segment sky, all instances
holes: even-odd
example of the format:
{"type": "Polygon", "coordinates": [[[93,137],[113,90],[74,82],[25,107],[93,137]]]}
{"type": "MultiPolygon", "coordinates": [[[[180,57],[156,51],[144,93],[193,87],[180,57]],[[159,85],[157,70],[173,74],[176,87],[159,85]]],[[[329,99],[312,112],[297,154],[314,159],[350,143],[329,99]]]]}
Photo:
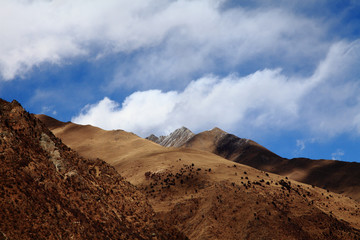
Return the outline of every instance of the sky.
{"type": "Polygon", "coordinates": [[[2,0],[0,4],[0,97],[9,101],[16,99],[31,113],[46,114],[60,120],[97,126],[107,130],[122,129],[144,137],[152,134],[165,135],[184,125],[196,133],[218,127],[237,136],[254,140],[281,156],[288,158],[302,157],[360,162],[360,2],[355,0],[252,0],[132,0],[2,0]]]}

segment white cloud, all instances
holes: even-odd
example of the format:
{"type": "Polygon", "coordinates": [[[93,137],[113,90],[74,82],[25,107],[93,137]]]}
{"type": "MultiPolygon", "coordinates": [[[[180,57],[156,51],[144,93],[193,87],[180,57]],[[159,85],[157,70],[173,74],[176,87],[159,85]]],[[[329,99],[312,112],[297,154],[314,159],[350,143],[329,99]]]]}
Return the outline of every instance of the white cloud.
{"type": "Polygon", "coordinates": [[[312,83],[309,87],[306,97],[301,101],[301,113],[304,119],[311,130],[316,133],[321,133],[326,132],[328,136],[333,136],[345,132],[355,132],[360,133],[360,130],[356,131],[357,123],[356,117],[359,113],[360,105],[360,68],[357,66],[360,61],[360,39],[353,42],[340,42],[335,44],[331,47],[327,56],[321,63],[311,78],[312,83]]]}
{"type": "Polygon", "coordinates": [[[296,140],[296,145],[298,148],[299,149],[296,151],[301,152],[306,148],[306,144],[305,146],[306,141],[302,140],[296,140]]]}
{"type": "Polygon", "coordinates": [[[294,156],[296,156],[297,157],[302,155],[304,150],[306,149],[309,144],[312,144],[320,140],[316,139],[317,138],[308,138],[306,139],[297,139],[296,141],[296,145],[297,149],[294,152],[294,156]]]}
{"type": "MultiPolygon", "coordinates": [[[[177,91],[163,92],[159,90],[140,91],[128,96],[121,105],[107,98],[94,105],[88,105],[78,116],[73,118],[74,122],[99,126],[106,129],[115,129],[119,128],[145,136],[151,133],[161,134],[166,133],[184,125],[195,131],[204,130],[217,126],[233,132],[253,133],[268,129],[277,130],[286,130],[299,129],[313,133],[317,136],[333,136],[343,132],[353,132],[359,125],[358,120],[360,105],[360,98],[358,94],[360,91],[359,76],[350,74],[358,71],[360,41],[349,43],[344,42],[333,45],[327,56],[312,76],[305,78],[296,78],[287,76],[278,69],[265,69],[243,77],[232,75],[222,78],[210,75],[191,82],[183,91],[177,91]]],[[[305,144],[299,142],[299,146],[305,148],[305,144]]]]}
{"type": "Polygon", "coordinates": [[[343,150],[339,149],[337,149],[336,152],[335,152],[331,154],[332,158],[332,160],[341,160],[341,159],[345,154],[345,152],[343,150]]]}
{"type": "Polygon", "coordinates": [[[57,115],[57,111],[55,109],[54,111],[54,106],[42,106],[41,111],[40,113],[43,114],[48,114],[57,115]]]}
{"type": "Polygon", "coordinates": [[[138,86],[160,86],[165,82],[169,82],[173,85],[177,79],[189,79],[194,72],[200,74],[218,71],[236,71],[236,67],[246,64],[250,61],[256,62],[257,67],[265,68],[269,65],[278,66],[296,66],[315,63],[325,54],[329,44],[320,40],[325,31],[324,26],[320,26],[316,21],[311,21],[279,9],[265,9],[247,10],[240,8],[233,9],[226,11],[221,11],[203,1],[202,4],[189,4],[189,2],[181,6],[185,10],[179,11],[177,4],[171,5],[159,18],[165,21],[174,17],[177,24],[172,27],[161,46],[143,52],[132,62],[130,67],[119,66],[117,74],[111,87],[121,84],[128,84],[138,86]],[[182,16],[176,19],[180,12],[182,16]]]}
{"type": "Polygon", "coordinates": [[[70,62],[77,57],[87,57],[95,60],[113,53],[137,53],[130,67],[124,69],[125,62],[119,65],[117,76],[112,85],[116,85],[131,78],[139,86],[150,80],[162,82],[181,78],[195,72],[208,72],[220,62],[223,66],[230,68],[251,60],[270,58],[274,61],[274,56],[279,61],[301,63],[316,60],[324,54],[328,45],[321,40],[324,31],[324,26],[316,22],[284,10],[268,8],[251,10],[238,8],[224,10],[219,7],[223,1],[211,0],[185,1],[157,0],[142,1],[112,0],[103,1],[73,0],[34,1],[6,0],[0,2],[0,73],[6,81],[18,76],[23,76],[35,66],[39,66],[43,63],[62,64],[70,62]]]}
{"type": "Polygon", "coordinates": [[[107,129],[113,129],[120,128],[137,133],[144,136],[153,132],[160,133],[171,131],[178,127],[184,125],[196,131],[202,128],[210,128],[214,126],[219,126],[227,129],[236,127],[240,123],[244,123],[249,120],[253,121],[250,125],[263,127],[269,123],[278,126],[289,125],[297,116],[297,108],[296,103],[303,93],[299,88],[302,84],[296,81],[290,82],[277,70],[263,70],[243,78],[231,76],[222,79],[212,76],[205,77],[190,83],[183,92],[162,92],[158,90],[152,90],[134,93],[127,98],[121,106],[107,98],[94,105],[89,105],[85,107],[80,115],[71,120],[77,123],[90,124],[107,129]]]}

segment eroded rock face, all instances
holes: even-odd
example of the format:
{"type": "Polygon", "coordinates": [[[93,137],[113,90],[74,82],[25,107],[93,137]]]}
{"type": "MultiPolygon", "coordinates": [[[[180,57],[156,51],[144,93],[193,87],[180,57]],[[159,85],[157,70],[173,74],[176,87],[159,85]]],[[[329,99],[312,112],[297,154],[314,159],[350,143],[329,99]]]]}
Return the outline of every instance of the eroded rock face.
{"type": "Polygon", "coordinates": [[[0,238],[9,239],[186,239],[186,237],[171,226],[167,225],[163,222],[154,218],[154,212],[142,194],[132,185],[121,177],[112,167],[101,160],[88,160],[83,158],[66,146],[57,138],[37,119],[28,113],[15,101],[9,103],[0,99],[0,238]]]}
{"type": "Polygon", "coordinates": [[[147,137],[146,139],[150,140],[159,144],[166,147],[179,147],[183,145],[191,138],[195,135],[195,134],[185,127],[184,127],[177,129],[173,132],[170,134],[166,136],[162,136],[158,137],[154,135],[153,134],[147,137]]]}

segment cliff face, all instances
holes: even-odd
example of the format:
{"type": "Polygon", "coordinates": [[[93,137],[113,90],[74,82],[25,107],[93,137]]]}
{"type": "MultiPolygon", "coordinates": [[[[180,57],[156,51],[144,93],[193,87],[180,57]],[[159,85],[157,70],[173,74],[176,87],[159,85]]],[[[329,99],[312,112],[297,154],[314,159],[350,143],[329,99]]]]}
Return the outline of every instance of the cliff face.
{"type": "Polygon", "coordinates": [[[66,146],[57,138],[36,118],[28,113],[15,101],[9,103],[0,99],[0,222],[0,238],[17,239],[136,239],[186,239],[183,235],[173,228],[154,218],[154,212],[144,197],[135,187],[125,180],[109,165],[100,159],[88,160],[83,158],[66,146]]]}
{"type": "Polygon", "coordinates": [[[183,127],[176,130],[167,136],[162,136],[158,137],[154,135],[153,134],[147,137],[146,139],[150,140],[159,144],[166,147],[179,147],[185,144],[188,140],[192,138],[195,134],[185,127],[183,127]]]}

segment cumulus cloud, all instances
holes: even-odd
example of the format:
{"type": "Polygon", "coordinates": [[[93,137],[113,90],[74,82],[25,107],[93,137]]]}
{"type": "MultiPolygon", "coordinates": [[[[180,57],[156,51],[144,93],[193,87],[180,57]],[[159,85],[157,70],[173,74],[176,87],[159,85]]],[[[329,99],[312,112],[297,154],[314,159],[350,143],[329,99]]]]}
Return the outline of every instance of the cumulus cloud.
{"type": "Polygon", "coordinates": [[[215,69],[221,63],[223,69],[228,69],[251,60],[270,62],[277,56],[275,61],[297,64],[316,62],[327,49],[328,44],[321,40],[324,31],[324,26],[315,21],[278,8],[263,8],[251,9],[239,7],[224,9],[220,0],[178,1],[165,0],[133,1],[122,0],[92,1],[83,0],[75,1],[70,0],[36,1],[5,0],[1,2],[0,13],[0,73],[3,79],[10,80],[17,76],[24,76],[35,66],[40,66],[44,63],[59,64],[68,64],[80,57],[95,60],[113,54],[135,54],[129,67],[124,63],[119,64],[113,86],[123,84],[130,79],[138,86],[143,85],[150,81],[154,84],[185,77],[195,73],[207,73],[210,68],[215,69]]]}
{"type": "MultiPolygon", "coordinates": [[[[293,110],[291,104],[291,100],[294,96],[284,92],[283,96],[278,96],[278,98],[272,98],[260,91],[256,94],[250,94],[258,84],[270,85],[275,90],[274,95],[280,92],[277,88],[286,80],[279,75],[279,71],[274,71],[264,70],[256,73],[246,78],[239,78],[232,76],[222,79],[212,76],[205,77],[190,83],[184,91],[180,92],[173,91],[169,92],[163,92],[159,90],[153,90],[136,92],[126,98],[121,106],[113,101],[105,98],[97,104],[87,106],[78,117],[74,118],[73,121],[79,123],[88,123],[102,127],[106,129],[113,129],[121,127],[127,130],[136,132],[141,135],[147,134],[155,130],[156,132],[170,130],[183,125],[196,129],[200,126],[212,126],[220,122],[224,125],[230,126],[241,120],[242,116],[249,110],[247,105],[251,100],[254,110],[260,105],[266,104],[268,105],[273,104],[273,108],[277,107],[285,113],[291,115],[293,110]],[[285,106],[280,106],[283,97],[288,100],[289,105],[285,106]],[[247,99],[246,103],[235,99],[247,99]],[[274,77],[278,83],[273,82],[274,77]],[[224,116],[232,116],[225,119],[224,116]]],[[[259,116],[257,120],[259,125],[263,121],[263,117],[259,116]]],[[[263,114],[272,115],[271,111],[263,114]]]]}
{"type": "MultiPolygon", "coordinates": [[[[189,83],[183,91],[173,91],[165,92],[158,90],[139,91],[129,95],[121,105],[112,100],[106,98],[95,104],[86,106],[78,116],[74,117],[72,121],[83,124],[91,124],[107,129],[124,129],[145,136],[151,133],[164,134],[184,125],[195,131],[207,129],[218,126],[230,131],[247,132],[257,132],[264,129],[283,130],[299,129],[324,136],[332,136],[344,132],[350,132],[358,127],[360,100],[359,96],[360,88],[358,76],[354,72],[359,71],[357,65],[360,59],[359,51],[360,41],[348,43],[344,42],[335,44],[330,50],[327,56],[309,78],[299,78],[288,76],[279,69],[265,69],[243,77],[232,75],[223,78],[209,75],[189,83]]],[[[299,142],[299,147],[305,148],[305,143],[299,142]]]]}
{"type": "Polygon", "coordinates": [[[264,126],[270,123],[277,126],[284,126],[289,124],[297,117],[298,111],[296,103],[303,94],[300,88],[302,83],[295,81],[290,82],[277,70],[263,70],[245,77],[229,76],[225,78],[220,78],[213,76],[207,76],[192,82],[181,92],[172,91],[166,92],[155,90],[136,92],[126,98],[121,106],[112,100],[105,98],[96,104],[86,106],[80,115],[72,119],[76,123],[87,123],[107,129],[121,128],[132,131],[144,136],[153,132],[162,133],[171,131],[178,127],[184,125],[196,131],[202,128],[218,126],[228,129],[234,128],[240,123],[250,120],[253,126],[264,126]]]}

